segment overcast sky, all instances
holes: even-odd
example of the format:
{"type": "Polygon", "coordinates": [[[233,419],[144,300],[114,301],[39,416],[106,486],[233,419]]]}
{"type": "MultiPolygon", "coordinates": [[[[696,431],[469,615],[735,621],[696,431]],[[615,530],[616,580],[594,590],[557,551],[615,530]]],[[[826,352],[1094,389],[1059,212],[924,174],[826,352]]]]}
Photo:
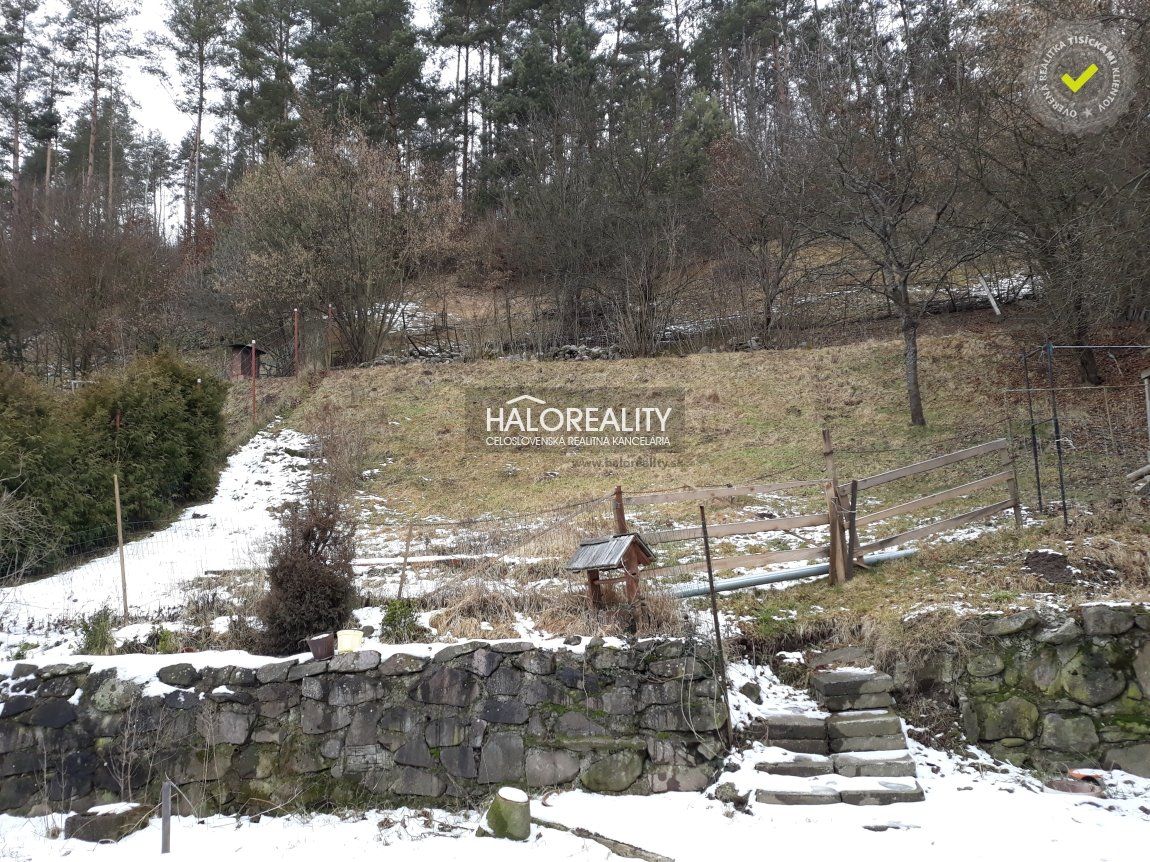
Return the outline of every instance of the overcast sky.
{"type": "MultiPolygon", "coordinates": [[[[160,130],[171,143],[177,144],[191,126],[191,119],[177,110],[171,89],[156,77],[142,73],[139,63],[133,63],[131,68],[126,69],[124,76],[125,89],[138,104],[134,111],[135,119],[144,130],[160,130]]],[[[138,13],[132,19],[135,40],[139,45],[146,46],[150,44],[149,34],[163,31],[167,5],[165,0],[141,0],[138,13]]],[[[63,14],[66,9],[65,0],[50,0],[43,6],[46,14],[63,14]]]]}
{"type": "MultiPolygon", "coordinates": [[[[178,144],[192,126],[192,118],[179,111],[175,103],[173,85],[141,71],[139,63],[124,71],[125,89],[138,104],[134,111],[135,119],[145,131],[154,129],[160,131],[171,144],[178,144]]],[[[140,0],[138,13],[134,17],[132,23],[137,43],[146,46],[152,43],[149,34],[164,32],[168,3],[164,0],[140,0]]],[[[413,0],[416,23],[425,26],[429,20],[430,0],[413,0]]],[[[66,5],[64,0],[49,0],[45,5],[45,12],[63,13],[66,5]]],[[[215,119],[208,117],[206,129],[209,135],[215,119]]],[[[169,72],[174,74],[174,63],[168,63],[169,72]]]]}

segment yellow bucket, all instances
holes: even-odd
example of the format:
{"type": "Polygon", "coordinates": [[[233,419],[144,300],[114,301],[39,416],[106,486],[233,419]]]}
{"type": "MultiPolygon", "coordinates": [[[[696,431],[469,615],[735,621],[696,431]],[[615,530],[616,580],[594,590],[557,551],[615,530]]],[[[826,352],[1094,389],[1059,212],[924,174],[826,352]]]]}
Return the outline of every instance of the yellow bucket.
{"type": "Polygon", "coordinates": [[[336,653],[348,653],[357,651],[363,643],[364,635],[361,630],[356,629],[354,630],[339,630],[336,634],[336,653]]]}

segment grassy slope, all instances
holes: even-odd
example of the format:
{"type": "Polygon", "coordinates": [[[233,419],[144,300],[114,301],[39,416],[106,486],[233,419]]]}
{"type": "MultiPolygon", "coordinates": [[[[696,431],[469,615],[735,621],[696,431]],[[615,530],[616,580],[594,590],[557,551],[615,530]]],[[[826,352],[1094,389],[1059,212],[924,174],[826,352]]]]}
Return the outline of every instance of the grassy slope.
{"type": "Polygon", "coordinates": [[[942,441],[957,434],[996,435],[1000,396],[987,372],[998,360],[994,345],[958,336],[923,339],[922,378],[930,427],[916,430],[907,423],[901,354],[895,343],[867,343],[844,347],[585,363],[485,361],[465,364],[387,367],[341,372],[323,379],[292,418],[305,429],[327,413],[367,434],[373,464],[387,464],[367,489],[387,499],[390,508],[404,512],[458,517],[486,512],[527,511],[608,494],[617,482],[629,491],[744,481],[755,477],[816,478],[822,475],[820,428],[830,426],[839,447],[906,449],[889,455],[842,458],[843,475],[849,476],[877,462],[905,463],[917,454],[947,450],[942,441]],[[686,391],[687,445],[679,452],[661,455],[657,466],[605,468],[600,455],[588,452],[477,452],[467,448],[463,427],[463,390],[474,384],[527,386],[680,386],[686,391]]]}
{"type": "MultiPolygon", "coordinates": [[[[963,332],[922,338],[922,381],[929,426],[919,430],[907,424],[901,345],[888,341],[824,348],[588,363],[490,361],[445,365],[415,365],[347,371],[303,381],[268,382],[268,410],[301,401],[289,422],[305,431],[334,420],[366,435],[369,467],[382,467],[365,490],[386,500],[387,513],[367,512],[368,520],[401,524],[408,515],[460,518],[488,513],[528,512],[607,495],[617,482],[633,491],[743,481],[759,477],[816,478],[823,476],[820,428],[830,426],[839,451],[840,477],[858,477],[1002,435],[1002,390],[1014,372],[1015,346],[1008,335],[978,336],[963,332]],[[467,448],[463,428],[463,388],[473,384],[529,386],[680,386],[687,392],[688,446],[660,457],[657,467],[604,467],[594,453],[480,452],[467,448]]],[[[919,557],[863,573],[833,597],[822,582],[788,590],[726,594],[724,608],[751,619],[756,632],[778,645],[806,626],[839,639],[871,643],[880,651],[906,649],[907,637],[917,644],[946,636],[949,627],[930,614],[909,628],[900,621],[909,610],[929,605],[999,607],[1032,603],[1037,593],[1061,592],[1065,601],[1101,595],[1145,597],[1150,543],[1137,517],[1119,513],[1117,520],[1081,521],[1068,536],[1057,521],[1019,533],[1009,529],[970,540],[924,548],[919,557]],[[1093,558],[1118,569],[1120,582],[1093,588],[1049,587],[1022,568],[1024,551],[1038,546],[1064,550],[1082,568],[1093,558]]],[[[866,503],[873,509],[997,470],[996,461],[884,486],[866,503]]],[[[693,517],[690,504],[639,513],[646,524],[693,517]]],[[[961,511],[1003,495],[994,491],[975,500],[953,502],[945,511],[961,511]]],[[[748,516],[736,507],[713,507],[715,519],[748,516]]],[[[912,517],[882,527],[884,535],[913,525],[912,517]]],[[[240,392],[231,412],[242,418],[245,393],[240,392]]],[[[749,543],[742,553],[768,549],[749,543]]],[[[816,493],[806,506],[822,507],[816,493]]]]}

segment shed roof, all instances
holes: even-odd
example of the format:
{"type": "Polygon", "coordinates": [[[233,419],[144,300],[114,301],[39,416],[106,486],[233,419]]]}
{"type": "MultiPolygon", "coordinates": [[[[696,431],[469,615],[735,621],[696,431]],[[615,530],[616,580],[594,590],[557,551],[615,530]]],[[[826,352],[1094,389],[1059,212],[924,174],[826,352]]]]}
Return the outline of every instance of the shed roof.
{"type": "Polygon", "coordinates": [[[615,536],[607,536],[583,540],[566,566],[568,570],[600,570],[620,568],[627,552],[633,546],[638,548],[647,561],[654,560],[654,554],[650,548],[638,534],[631,533],[615,536]]]}

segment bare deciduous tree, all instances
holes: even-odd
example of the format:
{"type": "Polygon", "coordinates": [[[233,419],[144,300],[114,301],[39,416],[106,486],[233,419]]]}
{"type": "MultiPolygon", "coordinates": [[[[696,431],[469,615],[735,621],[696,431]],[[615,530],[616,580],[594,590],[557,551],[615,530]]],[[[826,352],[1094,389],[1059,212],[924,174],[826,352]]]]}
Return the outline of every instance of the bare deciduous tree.
{"type": "Polygon", "coordinates": [[[373,144],[355,129],[318,130],[307,153],[292,162],[273,156],[248,174],[235,190],[231,220],[222,233],[216,256],[223,284],[242,311],[258,311],[274,319],[299,306],[325,315],[331,306],[346,360],[357,362],[373,360],[411,295],[412,279],[450,245],[458,217],[449,185],[442,176],[417,177],[401,166],[390,146],[373,144]]]}

